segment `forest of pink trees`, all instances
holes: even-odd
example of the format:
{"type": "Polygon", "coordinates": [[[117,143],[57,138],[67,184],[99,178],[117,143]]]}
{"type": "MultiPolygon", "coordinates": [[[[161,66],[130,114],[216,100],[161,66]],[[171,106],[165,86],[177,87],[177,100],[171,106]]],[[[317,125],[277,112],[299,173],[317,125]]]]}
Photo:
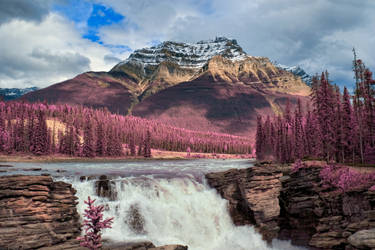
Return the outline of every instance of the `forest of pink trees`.
{"type": "Polygon", "coordinates": [[[271,117],[257,117],[256,152],[257,159],[272,159],[282,163],[293,162],[297,159],[309,158],[346,163],[362,163],[375,164],[375,93],[374,88],[375,82],[369,69],[366,68],[362,61],[355,58],[353,62],[353,67],[355,74],[355,85],[354,94],[351,96],[345,87],[342,94],[338,87],[330,83],[328,73],[322,73],[320,77],[314,77],[312,87],[311,102],[304,105],[299,101],[296,105],[296,109],[292,111],[288,102],[282,115],[271,117]]]}
{"type": "Polygon", "coordinates": [[[0,102],[0,153],[6,154],[21,153],[31,153],[35,155],[41,155],[60,154],[78,157],[117,157],[125,155],[151,157],[151,148],[164,150],[185,152],[189,148],[192,152],[229,153],[234,153],[238,154],[251,153],[251,141],[247,138],[240,137],[224,134],[199,132],[167,126],[161,123],[131,116],[124,116],[112,114],[106,110],[96,110],[80,106],[58,105],[52,105],[44,103],[0,102]]]}

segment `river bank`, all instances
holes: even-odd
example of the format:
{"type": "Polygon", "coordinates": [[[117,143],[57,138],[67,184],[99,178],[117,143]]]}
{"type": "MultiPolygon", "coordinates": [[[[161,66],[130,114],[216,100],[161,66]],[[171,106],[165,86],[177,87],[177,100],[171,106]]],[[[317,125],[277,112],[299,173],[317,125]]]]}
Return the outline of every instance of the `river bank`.
{"type": "Polygon", "coordinates": [[[30,154],[0,154],[0,162],[48,162],[52,163],[67,162],[114,162],[133,161],[156,160],[179,160],[202,159],[247,159],[245,158],[251,159],[251,155],[225,154],[201,153],[195,152],[191,152],[188,156],[186,152],[167,151],[152,149],[152,157],[148,158],[141,156],[107,157],[96,157],[92,158],[78,157],[72,157],[58,154],[52,155],[38,156],[30,154]]]}

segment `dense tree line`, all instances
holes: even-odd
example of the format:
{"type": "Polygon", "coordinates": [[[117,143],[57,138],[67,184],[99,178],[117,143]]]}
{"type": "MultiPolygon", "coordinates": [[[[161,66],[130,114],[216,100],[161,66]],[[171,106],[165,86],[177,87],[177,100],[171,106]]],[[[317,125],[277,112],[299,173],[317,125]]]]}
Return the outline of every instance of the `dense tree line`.
{"type": "Polygon", "coordinates": [[[271,118],[268,115],[265,119],[259,116],[257,122],[256,145],[256,155],[258,159],[271,158],[283,163],[293,162],[297,159],[308,158],[316,158],[345,163],[375,163],[375,93],[374,88],[375,82],[372,77],[372,72],[356,57],[353,62],[356,83],[353,97],[345,87],[342,94],[338,87],[330,83],[328,72],[322,73],[320,77],[314,77],[312,86],[311,101],[304,110],[299,100],[293,113],[288,102],[282,115],[271,118]]]}
{"type": "Polygon", "coordinates": [[[151,148],[174,151],[186,152],[188,147],[195,152],[238,153],[251,153],[251,141],[246,138],[216,133],[207,133],[188,130],[169,126],[153,121],[131,116],[124,116],[113,114],[105,109],[96,110],[80,106],[58,105],[51,105],[44,103],[0,102],[0,152],[10,154],[20,152],[38,155],[61,154],[80,157],[115,157],[125,155],[151,157],[151,148]]]}

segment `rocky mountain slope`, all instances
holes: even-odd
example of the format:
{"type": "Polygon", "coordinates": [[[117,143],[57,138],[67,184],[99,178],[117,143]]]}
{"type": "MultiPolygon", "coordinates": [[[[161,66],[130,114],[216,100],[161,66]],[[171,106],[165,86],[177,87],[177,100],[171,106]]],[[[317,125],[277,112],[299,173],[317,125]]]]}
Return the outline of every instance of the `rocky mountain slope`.
{"type": "Polygon", "coordinates": [[[118,64],[109,72],[90,72],[84,73],[72,79],[26,95],[22,98],[30,101],[43,100],[53,103],[61,103],[80,104],[96,107],[106,107],[113,112],[124,114],[130,113],[147,118],[162,120],[166,123],[191,129],[230,133],[240,135],[248,135],[252,133],[255,125],[255,118],[258,113],[265,114],[280,113],[288,97],[294,104],[298,98],[305,99],[309,94],[310,89],[298,76],[273,64],[268,58],[248,56],[234,40],[221,37],[214,40],[202,41],[194,44],[171,42],[164,42],[157,46],[138,50],[131,54],[128,59],[118,64]]]}
{"type": "Polygon", "coordinates": [[[276,66],[284,70],[288,71],[292,73],[296,76],[298,76],[309,86],[313,85],[312,84],[312,76],[306,73],[304,69],[299,66],[288,66],[280,64],[276,64],[276,66]]]}

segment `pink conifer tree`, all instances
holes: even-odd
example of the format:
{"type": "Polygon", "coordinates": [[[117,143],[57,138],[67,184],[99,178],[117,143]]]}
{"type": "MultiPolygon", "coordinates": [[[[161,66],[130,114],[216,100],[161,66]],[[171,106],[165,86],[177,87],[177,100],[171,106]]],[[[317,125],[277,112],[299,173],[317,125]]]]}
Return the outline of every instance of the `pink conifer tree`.
{"type": "Polygon", "coordinates": [[[82,151],[82,155],[85,157],[95,157],[95,144],[94,135],[93,120],[89,114],[87,114],[86,117],[84,125],[84,139],[82,151]]]}
{"type": "Polygon", "coordinates": [[[295,111],[294,120],[294,151],[294,158],[297,159],[302,159],[304,155],[304,138],[303,125],[302,121],[303,117],[301,103],[300,99],[298,99],[297,106],[295,111]]]}
{"type": "Polygon", "coordinates": [[[80,245],[89,249],[94,250],[101,249],[102,245],[101,231],[107,228],[111,228],[111,224],[113,223],[113,218],[103,219],[104,206],[101,205],[97,206],[94,205],[95,200],[91,200],[90,195],[87,201],[84,201],[85,204],[87,204],[88,208],[84,210],[84,218],[85,216],[84,225],[84,229],[85,233],[83,237],[78,237],[77,240],[81,241],[80,245]]]}
{"type": "Polygon", "coordinates": [[[257,122],[256,139],[256,158],[260,160],[263,158],[263,146],[265,142],[264,141],[263,129],[262,118],[263,117],[259,116],[257,118],[257,122]]]}
{"type": "Polygon", "coordinates": [[[148,131],[147,129],[146,136],[144,144],[144,157],[146,158],[150,158],[151,156],[151,133],[149,129],[148,131]]]}
{"type": "Polygon", "coordinates": [[[136,151],[135,140],[134,135],[131,135],[130,138],[129,146],[130,150],[130,155],[132,156],[136,156],[136,151]]]}
{"type": "Polygon", "coordinates": [[[36,155],[43,155],[47,153],[48,149],[48,143],[47,136],[48,138],[48,133],[45,116],[42,110],[38,110],[38,116],[36,124],[34,128],[34,132],[32,144],[32,150],[30,151],[36,155]]]}

